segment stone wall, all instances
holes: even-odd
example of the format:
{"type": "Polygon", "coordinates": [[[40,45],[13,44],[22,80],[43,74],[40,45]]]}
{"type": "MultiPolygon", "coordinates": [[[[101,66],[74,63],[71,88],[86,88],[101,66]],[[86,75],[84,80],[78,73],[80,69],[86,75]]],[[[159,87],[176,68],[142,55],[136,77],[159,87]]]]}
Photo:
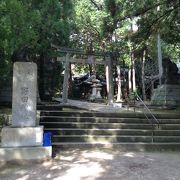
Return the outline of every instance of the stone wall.
{"type": "Polygon", "coordinates": [[[172,85],[172,84],[170,85],[166,84],[168,85],[163,84],[165,85],[159,85],[157,89],[154,89],[153,94],[153,96],[151,98],[151,103],[152,105],[167,106],[180,106],[180,85],[172,85]]]}

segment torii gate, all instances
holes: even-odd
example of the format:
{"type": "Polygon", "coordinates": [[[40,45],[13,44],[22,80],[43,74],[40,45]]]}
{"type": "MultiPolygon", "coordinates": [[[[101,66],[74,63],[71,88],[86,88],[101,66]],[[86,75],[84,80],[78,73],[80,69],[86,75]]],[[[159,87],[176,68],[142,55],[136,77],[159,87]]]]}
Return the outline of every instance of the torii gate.
{"type": "Polygon", "coordinates": [[[67,103],[68,95],[68,84],[70,68],[70,63],[74,63],[89,64],[100,64],[105,66],[106,76],[106,85],[108,97],[108,104],[112,104],[113,102],[114,93],[113,86],[113,80],[112,65],[112,61],[109,55],[104,54],[100,53],[91,55],[93,54],[82,53],[82,51],[78,51],[70,49],[57,47],[58,46],[53,46],[53,47],[57,48],[58,52],[65,53],[66,53],[66,55],[62,57],[58,57],[56,61],[65,62],[65,67],[63,85],[62,103],[67,103]],[[81,58],[71,57],[71,54],[84,54],[88,55],[88,58],[85,59],[81,58]],[[98,57],[103,57],[101,58],[98,57]],[[104,58],[105,56],[105,60],[104,58]],[[96,58],[97,57],[99,58],[96,58]]]}

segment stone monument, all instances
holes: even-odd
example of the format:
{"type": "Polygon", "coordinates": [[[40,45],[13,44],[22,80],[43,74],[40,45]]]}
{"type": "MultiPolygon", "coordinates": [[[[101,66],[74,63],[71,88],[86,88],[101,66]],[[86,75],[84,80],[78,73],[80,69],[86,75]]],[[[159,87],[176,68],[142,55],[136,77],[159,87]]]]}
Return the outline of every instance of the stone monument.
{"type": "Polygon", "coordinates": [[[13,70],[13,87],[12,110],[12,127],[6,127],[2,128],[1,142],[2,148],[0,148],[0,158],[1,160],[32,159],[40,159],[44,158],[51,157],[52,151],[52,146],[47,147],[43,147],[43,126],[38,126],[36,123],[36,115],[37,79],[37,67],[35,63],[29,62],[15,62],[13,70]]]}
{"type": "Polygon", "coordinates": [[[25,62],[17,62],[14,64],[13,79],[13,90],[12,111],[12,127],[27,127],[36,126],[36,104],[37,80],[37,68],[35,63],[25,62]]]}
{"type": "Polygon", "coordinates": [[[180,74],[178,74],[178,69],[177,65],[168,58],[164,58],[162,62],[163,62],[163,66],[162,85],[159,85],[157,89],[154,89],[153,94],[151,98],[151,103],[152,105],[167,106],[180,106],[180,74]]]}

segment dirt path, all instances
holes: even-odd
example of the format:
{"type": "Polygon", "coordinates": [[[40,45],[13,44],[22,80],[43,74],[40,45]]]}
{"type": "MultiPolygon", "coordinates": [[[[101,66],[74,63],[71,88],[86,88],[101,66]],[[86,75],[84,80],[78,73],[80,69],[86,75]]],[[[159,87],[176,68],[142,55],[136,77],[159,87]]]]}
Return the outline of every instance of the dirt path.
{"type": "Polygon", "coordinates": [[[75,149],[73,150],[67,150],[59,151],[54,159],[47,161],[39,163],[32,162],[20,164],[14,163],[3,164],[2,162],[0,165],[0,180],[42,180],[46,179],[53,180],[114,180],[180,180],[180,152],[155,152],[151,153],[143,152],[119,152],[116,150],[95,150],[75,149]]]}

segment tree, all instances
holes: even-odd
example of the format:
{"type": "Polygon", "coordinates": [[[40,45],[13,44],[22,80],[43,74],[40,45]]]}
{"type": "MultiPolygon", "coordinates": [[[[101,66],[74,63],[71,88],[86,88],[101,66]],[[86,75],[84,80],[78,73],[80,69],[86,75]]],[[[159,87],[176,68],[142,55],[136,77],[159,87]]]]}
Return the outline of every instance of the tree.
{"type": "MultiPolygon", "coordinates": [[[[71,0],[62,1],[58,0],[42,0],[38,1],[34,0],[2,0],[0,3],[0,14],[1,12],[0,21],[0,51],[2,55],[1,58],[2,58],[1,65],[6,66],[7,64],[7,69],[10,69],[11,61],[11,57],[13,60],[21,58],[23,59],[27,57],[28,60],[37,62],[39,68],[39,72],[40,79],[43,79],[44,73],[43,75],[44,62],[56,57],[57,56],[55,50],[51,46],[51,44],[55,44],[61,46],[68,45],[71,28],[72,6],[71,0]]],[[[43,97],[43,93],[44,95],[43,83],[40,84],[40,90],[43,97]]],[[[1,70],[2,77],[6,77],[5,73],[1,70]]]]}
{"type": "MultiPolygon", "coordinates": [[[[144,49],[146,49],[146,56],[155,61],[156,59],[156,39],[157,33],[161,33],[163,54],[173,57],[175,60],[179,55],[179,30],[180,18],[178,13],[180,5],[179,1],[175,0],[161,0],[157,1],[151,0],[138,0],[134,1],[122,0],[68,0],[64,1],[56,0],[1,0],[0,5],[0,43],[1,65],[0,78],[6,80],[8,76],[4,69],[10,69],[11,63],[11,58],[13,54],[23,53],[28,54],[28,59],[38,62],[40,72],[39,76],[43,79],[44,75],[44,62],[57,57],[56,51],[52,48],[52,44],[74,48],[79,47],[90,53],[94,51],[103,51],[116,52],[120,55],[120,59],[112,55],[113,61],[124,61],[129,66],[132,56],[134,60],[141,60],[144,49]],[[136,27],[136,31],[132,31],[132,27],[136,27]]],[[[43,81],[40,88],[43,95],[43,81]]]]}
{"type": "MultiPolygon", "coordinates": [[[[45,82],[46,80],[44,78],[45,74],[44,69],[45,71],[45,63],[49,61],[53,58],[57,56],[54,49],[53,49],[51,45],[66,46],[68,46],[72,20],[69,18],[71,18],[72,10],[72,5],[70,0],[66,1],[53,0],[50,0],[46,1],[41,1],[38,3],[34,0],[35,5],[30,8],[32,8],[39,11],[41,18],[40,24],[34,27],[38,34],[38,40],[36,46],[37,52],[35,52],[39,54],[39,72],[40,82],[39,87],[41,99],[45,99],[45,82]]],[[[56,77],[51,77],[54,78],[56,77]]]]}

